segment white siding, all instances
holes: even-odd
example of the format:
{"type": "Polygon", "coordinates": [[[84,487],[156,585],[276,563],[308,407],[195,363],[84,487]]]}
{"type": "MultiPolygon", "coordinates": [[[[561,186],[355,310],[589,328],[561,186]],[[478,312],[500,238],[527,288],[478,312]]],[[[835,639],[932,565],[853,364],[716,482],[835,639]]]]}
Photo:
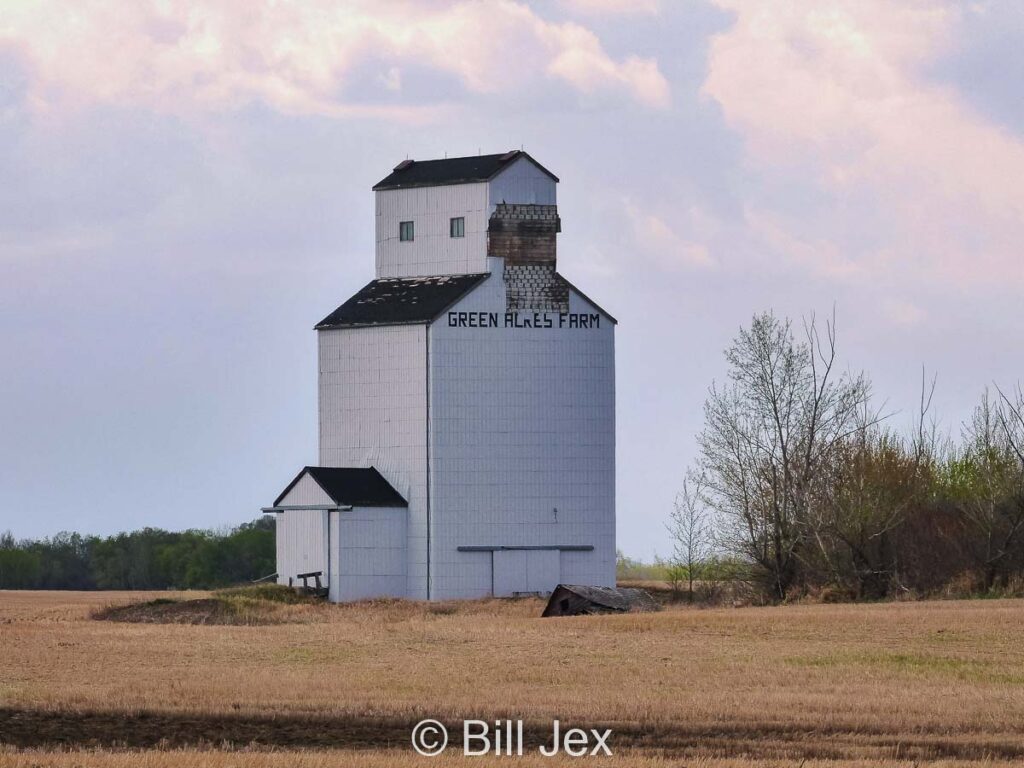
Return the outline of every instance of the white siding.
{"type": "Polygon", "coordinates": [[[278,576],[278,583],[288,584],[290,579],[300,583],[296,578],[296,574],[323,571],[325,583],[328,569],[327,560],[327,512],[322,510],[290,510],[276,515],[276,545],[278,576]]]}
{"type": "Polygon", "coordinates": [[[425,325],[411,325],[328,330],[319,332],[319,359],[320,465],[337,467],[375,467],[408,501],[408,538],[406,572],[409,598],[426,598],[427,422],[427,389],[425,325]]]}
{"type": "MultiPolygon", "coordinates": [[[[433,323],[430,333],[432,580],[431,596],[439,599],[485,595],[491,588],[490,558],[458,551],[457,546],[521,546],[590,545],[593,552],[560,552],[558,570],[562,582],[613,586],[615,561],[615,465],[614,326],[603,314],[598,328],[449,328],[446,315],[433,323]]],[[[505,296],[500,268],[451,310],[505,312],[505,296]]],[[[570,297],[570,313],[593,313],[597,310],[573,291],[570,297]]],[[[549,555],[543,565],[547,580],[555,569],[549,555]]],[[[528,576],[521,588],[509,591],[532,591],[528,576]]]]}
{"type": "MultiPolygon", "coordinates": [[[[299,573],[306,573],[320,570],[324,572],[324,583],[327,579],[326,528],[327,523],[326,512],[322,510],[290,510],[276,515],[276,542],[278,583],[286,584],[299,573]]],[[[281,506],[300,505],[315,505],[334,506],[335,503],[309,475],[305,474],[280,501],[281,506]]]]}
{"type": "Polygon", "coordinates": [[[527,551],[519,550],[495,551],[493,555],[493,587],[495,596],[510,596],[517,592],[525,592],[528,571],[527,556],[527,551]]]}
{"type": "Polygon", "coordinates": [[[301,506],[320,505],[331,507],[337,505],[334,501],[309,474],[304,474],[280,502],[282,506],[297,505],[301,506]]]}
{"type": "Polygon", "coordinates": [[[486,270],[487,202],[487,183],[376,191],[376,277],[401,277],[478,273],[486,270]],[[399,241],[399,225],[401,221],[414,221],[414,241],[404,242],[399,241]],[[450,238],[450,218],[465,217],[465,237],[450,238]]]}
{"type": "Polygon", "coordinates": [[[494,596],[510,596],[520,593],[550,593],[562,581],[561,574],[560,552],[556,550],[500,550],[494,552],[494,596]]]}
{"type": "Polygon", "coordinates": [[[556,205],[556,182],[528,159],[520,157],[489,182],[488,197],[488,218],[492,213],[498,203],[515,203],[556,205]]]}
{"type": "Polygon", "coordinates": [[[542,550],[527,551],[527,592],[551,593],[561,580],[561,555],[560,551],[542,550]]]}
{"type": "Polygon", "coordinates": [[[332,513],[331,540],[331,578],[329,600],[344,601],[389,596],[401,597],[408,593],[407,578],[407,510],[403,508],[357,507],[351,510],[332,513]]]}

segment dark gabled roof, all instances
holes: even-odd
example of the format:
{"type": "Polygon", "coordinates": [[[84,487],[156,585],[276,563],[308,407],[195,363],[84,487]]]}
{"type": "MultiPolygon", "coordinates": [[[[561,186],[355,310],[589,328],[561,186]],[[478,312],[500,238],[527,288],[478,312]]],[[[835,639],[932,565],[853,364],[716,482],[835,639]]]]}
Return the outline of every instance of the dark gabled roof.
{"type": "Polygon", "coordinates": [[[408,160],[402,162],[387,176],[373,187],[374,191],[425,186],[434,186],[482,182],[492,179],[506,167],[522,157],[527,159],[557,183],[559,179],[524,151],[517,150],[501,154],[483,155],[422,161],[408,160]]]}
{"type": "Polygon", "coordinates": [[[383,278],[372,281],[314,327],[318,330],[343,327],[424,323],[435,319],[487,277],[488,273],[464,275],[400,278],[383,278]]]}
{"type": "Polygon", "coordinates": [[[337,505],[343,506],[364,507],[407,507],[408,503],[374,467],[364,468],[343,468],[306,466],[300,472],[276,499],[273,506],[277,507],[304,475],[308,473],[337,505]]]}

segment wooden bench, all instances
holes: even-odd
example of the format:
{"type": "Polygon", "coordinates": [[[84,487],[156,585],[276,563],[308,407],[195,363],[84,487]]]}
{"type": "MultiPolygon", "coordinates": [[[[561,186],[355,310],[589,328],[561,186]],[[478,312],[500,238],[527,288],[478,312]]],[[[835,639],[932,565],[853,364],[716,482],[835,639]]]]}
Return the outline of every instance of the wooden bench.
{"type": "MultiPolygon", "coordinates": [[[[326,597],[328,593],[328,588],[323,586],[321,581],[322,571],[314,571],[316,572],[301,573],[296,575],[297,578],[302,580],[302,586],[296,588],[304,594],[312,594],[322,597],[326,597]],[[310,578],[315,580],[315,586],[311,587],[309,583],[310,578]]],[[[291,577],[288,585],[292,584],[291,577]]]]}

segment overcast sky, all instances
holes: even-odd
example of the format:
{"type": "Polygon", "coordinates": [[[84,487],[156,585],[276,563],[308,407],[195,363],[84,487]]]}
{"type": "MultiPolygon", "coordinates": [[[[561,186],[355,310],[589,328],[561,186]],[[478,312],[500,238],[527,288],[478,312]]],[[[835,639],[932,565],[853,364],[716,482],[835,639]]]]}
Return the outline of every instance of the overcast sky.
{"type": "Polygon", "coordinates": [[[1019,2],[595,0],[467,2],[124,2],[0,0],[0,529],[37,537],[68,529],[101,534],[140,527],[218,527],[253,519],[303,464],[317,462],[315,323],[373,277],[373,185],[401,160],[524,148],[560,177],[559,270],[617,317],[619,548],[639,558],[670,553],[662,525],[695,448],[706,389],[725,373],[722,349],[755,312],[770,308],[790,316],[837,311],[842,365],[868,371],[901,428],[913,418],[922,366],[938,374],[937,411],[954,434],[987,383],[1024,379],[1024,55],[1024,6],[1019,2]]]}

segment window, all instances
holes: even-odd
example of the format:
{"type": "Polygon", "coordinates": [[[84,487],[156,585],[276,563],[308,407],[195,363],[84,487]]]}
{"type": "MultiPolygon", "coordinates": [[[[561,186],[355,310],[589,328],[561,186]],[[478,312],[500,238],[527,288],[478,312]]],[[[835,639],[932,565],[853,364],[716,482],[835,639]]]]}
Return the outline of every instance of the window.
{"type": "Polygon", "coordinates": [[[400,241],[414,241],[414,222],[410,221],[404,221],[400,223],[400,228],[399,237],[400,241]]]}
{"type": "Polygon", "coordinates": [[[450,238],[460,238],[464,237],[464,217],[450,218],[450,238]]]}

